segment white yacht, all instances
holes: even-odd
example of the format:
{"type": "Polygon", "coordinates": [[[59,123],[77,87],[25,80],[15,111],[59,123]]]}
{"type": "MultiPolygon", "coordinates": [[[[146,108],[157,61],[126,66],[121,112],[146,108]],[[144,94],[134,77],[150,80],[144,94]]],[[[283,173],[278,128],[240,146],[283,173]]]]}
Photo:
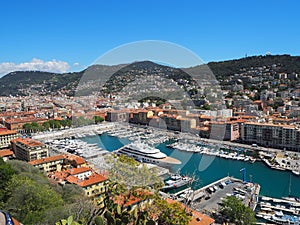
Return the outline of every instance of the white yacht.
{"type": "Polygon", "coordinates": [[[160,151],[160,150],[140,141],[141,140],[137,140],[137,141],[130,143],[115,151],[117,155],[118,154],[123,154],[133,158],[138,161],[148,163],[155,164],[162,167],[169,167],[173,165],[177,165],[181,164],[181,161],[171,157],[169,157],[165,154],[160,151]]]}

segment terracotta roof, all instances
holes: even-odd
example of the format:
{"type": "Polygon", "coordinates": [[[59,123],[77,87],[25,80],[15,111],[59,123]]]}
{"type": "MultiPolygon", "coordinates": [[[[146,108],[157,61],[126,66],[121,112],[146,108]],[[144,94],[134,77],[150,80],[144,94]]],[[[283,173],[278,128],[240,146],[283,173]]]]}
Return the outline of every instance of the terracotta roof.
{"type": "Polygon", "coordinates": [[[15,153],[12,153],[14,152],[8,149],[3,149],[5,150],[0,150],[0,157],[14,156],[12,155],[15,153]]]}
{"type": "MultiPolygon", "coordinates": [[[[138,197],[131,195],[130,196],[128,200],[127,198],[125,203],[125,200],[124,195],[121,194],[117,196],[115,200],[114,198],[114,202],[125,207],[136,204],[142,201],[142,199],[138,197]]],[[[153,194],[153,193],[147,190],[143,189],[137,189],[139,190],[135,190],[137,195],[140,196],[144,195],[145,196],[152,196],[153,194]]]]}
{"type": "Polygon", "coordinates": [[[67,156],[63,154],[61,155],[57,155],[44,158],[35,160],[29,162],[29,164],[33,165],[37,165],[50,162],[57,161],[63,159],[67,158],[65,157],[67,156]]]}
{"type": "Polygon", "coordinates": [[[81,167],[77,168],[73,168],[66,171],[71,175],[74,175],[82,173],[89,171],[91,171],[91,169],[87,167],[81,167]]]}
{"type": "Polygon", "coordinates": [[[86,162],[82,157],[74,155],[67,155],[66,158],[72,161],[75,161],[77,165],[85,164],[86,162]]]}
{"type": "Polygon", "coordinates": [[[17,132],[13,130],[1,129],[0,132],[0,136],[5,135],[12,135],[17,133],[17,132]]]}
{"type": "Polygon", "coordinates": [[[99,174],[94,174],[83,180],[81,180],[76,177],[72,175],[71,175],[65,179],[70,183],[72,183],[82,187],[90,186],[96,184],[106,181],[108,179],[103,176],[99,174]]]}
{"type": "Polygon", "coordinates": [[[43,146],[45,145],[41,142],[33,139],[27,138],[15,138],[17,139],[13,139],[12,142],[19,142],[29,147],[32,147],[43,146]]]}
{"type": "Polygon", "coordinates": [[[6,119],[5,122],[8,123],[12,124],[19,123],[37,122],[40,121],[47,121],[47,119],[45,118],[28,117],[22,117],[24,118],[18,118],[6,119]]]}
{"type": "Polygon", "coordinates": [[[53,172],[49,174],[48,173],[48,177],[53,179],[57,181],[65,181],[66,179],[69,175],[70,174],[65,171],[56,171],[54,172],[53,172]]]}

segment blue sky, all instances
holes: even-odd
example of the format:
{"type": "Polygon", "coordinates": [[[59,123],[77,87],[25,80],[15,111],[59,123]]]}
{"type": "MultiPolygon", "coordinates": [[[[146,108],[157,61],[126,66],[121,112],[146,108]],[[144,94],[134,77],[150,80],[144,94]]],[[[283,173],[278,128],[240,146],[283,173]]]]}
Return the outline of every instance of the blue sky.
{"type": "Polygon", "coordinates": [[[202,58],[204,62],[225,60],[244,57],[246,55],[260,55],[266,53],[300,55],[300,1],[255,0],[249,1],[212,1],[182,1],[170,0],[132,1],[70,0],[1,0],[0,25],[1,29],[0,44],[0,73],[9,68],[24,68],[38,62],[42,68],[48,69],[66,63],[61,70],[78,70],[90,64],[101,55],[117,46],[135,41],[146,40],[162,40],[176,43],[190,49],[202,58]]]}

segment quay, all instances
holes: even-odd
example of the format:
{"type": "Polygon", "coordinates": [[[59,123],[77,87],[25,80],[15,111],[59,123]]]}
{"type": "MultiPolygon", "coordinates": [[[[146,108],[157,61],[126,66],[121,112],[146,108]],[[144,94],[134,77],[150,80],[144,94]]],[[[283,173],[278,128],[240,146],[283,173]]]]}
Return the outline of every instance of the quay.
{"type": "Polygon", "coordinates": [[[234,196],[242,200],[245,205],[250,207],[254,211],[257,205],[260,188],[259,184],[250,183],[228,176],[223,178],[201,188],[197,190],[195,190],[193,194],[195,198],[191,201],[191,207],[198,211],[205,213],[217,213],[222,203],[222,200],[228,196],[234,196]]]}

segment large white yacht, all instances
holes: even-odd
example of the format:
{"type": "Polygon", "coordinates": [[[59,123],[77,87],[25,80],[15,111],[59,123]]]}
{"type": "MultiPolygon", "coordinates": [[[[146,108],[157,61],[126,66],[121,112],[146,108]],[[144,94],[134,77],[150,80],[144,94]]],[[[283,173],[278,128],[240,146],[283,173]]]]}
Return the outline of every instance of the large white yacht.
{"type": "Polygon", "coordinates": [[[160,150],[138,140],[138,141],[133,142],[124,146],[116,151],[116,154],[123,154],[133,158],[141,162],[155,164],[162,167],[169,167],[173,165],[177,165],[181,164],[181,161],[171,157],[169,157],[165,154],[160,151],[160,150]]]}

